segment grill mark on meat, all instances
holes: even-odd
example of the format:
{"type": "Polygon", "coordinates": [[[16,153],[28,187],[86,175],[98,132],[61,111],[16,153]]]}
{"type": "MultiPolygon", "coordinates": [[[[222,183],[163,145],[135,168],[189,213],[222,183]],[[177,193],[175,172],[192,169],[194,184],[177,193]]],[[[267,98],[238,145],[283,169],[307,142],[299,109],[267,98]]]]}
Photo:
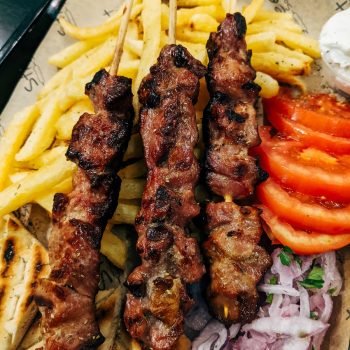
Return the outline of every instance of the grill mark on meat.
{"type": "MultiPolygon", "coordinates": [[[[238,13],[232,15],[228,14],[216,33],[211,33],[207,46],[210,61],[206,78],[210,97],[210,101],[204,112],[203,123],[204,138],[206,146],[205,173],[206,183],[211,191],[220,196],[230,195],[235,199],[245,198],[253,194],[256,183],[266,178],[266,173],[259,168],[257,160],[249,156],[248,149],[260,142],[257,131],[256,112],[255,107],[260,87],[254,83],[255,72],[250,65],[251,53],[247,51],[244,38],[246,31],[245,19],[238,13]]],[[[234,203],[209,203],[206,208],[206,222],[209,238],[203,245],[210,264],[210,275],[211,279],[207,294],[212,313],[227,325],[237,322],[250,322],[256,315],[258,296],[256,285],[271,264],[271,259],[265,250],[258,245],[262,232],[258,209],[246,206],[240,207],[234,203]]]]}
{"type": "Polygon", "coordinates": [[[71,141],[66,154],[67,158],[77,163],[78,168],[73,177],[73,191],[67,195],[58,193],[54,196],[53,215],[53,226],[49,238],[49,253],[51,272],[48,279],[41,279],[35,287],[34,298],[42,314],[41,323],[45,350],[62,350],[95,349],[104,341],[95,318],[95,296],[98,290],[99,276],[99,251],[101,238],[108,220],[113,214],[116,207],[121,180],[116,175],[122,164],[122,158],[130,138],[134,112],[132,106],[131,79],[110,76],[104,69],[96,73],[92,81],[86,85],[85,91],[93,103],[96,114],[84,113],[74,127],[71,141]]]}
{"type": "Polygon", "coordinates": [[[258,210],[251,207],[240,207],[234,203],[208,203],[206,210],[208,224],[207,228],[210,234],[209,238],[204,244],[204,249],[210,261],[210,271],[211,281],[207,293],[211,310],[217,318],[226,324],[231,324],[235,322],[248,322],[254,319],[257,309],[258,295],[256,289],[256,285],[271,264],[271,259],[265,250],[258,245],[262,232],[258,210]],[[225,307],[229,309],[225,315],[225,307]]]}
{"type": "Polygon", "coordinates": [[[248,148],[255,146],[260,142],[256,126],[256,112],[255,107],[260,87],[254,83],[255,73],[249,63],[249,54],[246,49],[244,37],[246,30],[245,20],[240,14],[228,15],[216,33],[211,33],[207,46],[208,53],[210,60],[208,67],[207,84],[211,99],[205,110],[203,125],[205,131],[206,155],[205,174],[207,182],[212,191],[222,196],[229,195],[237,199],[247,197],[253,193],[254,187],[258,180],[258,169],[255,159],[248,155],[248,148]],[[237,163],[242,164],[237,167],[237,163]]]}
{"type": "Polygon", "coordinates": [[[191,219],[199,213],[199,207],[194,198],[194,188],[199,176],[199,166],[194,154],[194,147],[198,140],[194,104],[198,97],[199,87],[199,80],[205,73],[205,68],[180,45],[169,45],[162,49],[157,64],[150,68],[150,74],[143,79],[138,92],[141,105],[141,134],[143,141],[146,162],[148,170],[147,183],[143,194],[141,211],[136,219],[135,224],[138,235],[137,250],[142,259],[142,264],[133,271],[128,278],[127,283],[129,290],[124,316],[126,327],[132,336],[142,342],[145,347],[155,350],[171,349],[183,331],[184,316],[191,306],[192,302],[186,291],[186,284],[199,280],[203,274],[204,270],[196,240],[186,235],[185,228],[191,219]]]}

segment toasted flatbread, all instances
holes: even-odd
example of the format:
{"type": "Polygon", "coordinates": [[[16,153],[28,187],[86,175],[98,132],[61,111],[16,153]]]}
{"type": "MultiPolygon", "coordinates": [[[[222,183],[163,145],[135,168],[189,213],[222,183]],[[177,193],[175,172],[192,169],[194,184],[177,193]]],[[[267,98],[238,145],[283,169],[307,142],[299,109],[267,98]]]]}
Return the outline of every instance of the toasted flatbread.
{"type": "Polygon", "coordinates": [[[45,277],[49,274],[48,255],[44,247],[22,226],[11,217],[7,217],[0,234],[0,342],[2,350],[15,350],[18,346],[27,330],[31,324],[37,312],[37,308],[33,299],[33,282],[40,278],[45,277]]]}
{"type": "MultiPolygon", "coordinates": [[[[110,350],[119,349],[115,344],[117,332],[119,334],[121,318],[121,307],[124,294],[122,290],[123,287],[119,287],[115,289],[100,291],[96,297],[96,313],[101,332],[106,337],[105,342],[97,350],[110,350]]],[[[38,317],[32,325],[27,333],[18,349],[19,350],[34,350],[42,346],[42,337],[40,331],[40,320],[38,317]]],[[[123,341],[126,346],[121,348],[120,349],[129,349],[130,338],[127,335],[123,341]]]]}

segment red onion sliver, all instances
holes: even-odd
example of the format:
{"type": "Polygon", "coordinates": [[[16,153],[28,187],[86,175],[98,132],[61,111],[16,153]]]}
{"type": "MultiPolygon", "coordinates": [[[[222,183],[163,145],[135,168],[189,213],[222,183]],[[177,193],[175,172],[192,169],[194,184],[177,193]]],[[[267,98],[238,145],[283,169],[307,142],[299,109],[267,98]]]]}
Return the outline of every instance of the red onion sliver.
{"type": "Polygon", "coordinates": [[[309,295],[306,289],[300,285],[299,287],[300,295],[300,316],[309,318],[310,316],[310,308],[309,295]]]}
{"type": "Polygon", "coordinates": [[[281,316],[281,310],[280,306],[281,306],[283,300],[283,296],[279,294],[274,294],[273,297],[271,305],[269,309],[269,316],[273,317],[274,316],[281,316]]]}
{"type": "Polygon", "coordinates": [[[253,322],[242,327],[242,330],[245,331],[254,330],[263,333],[276,333],[294,337],[301,337],[310,336],[321,332],[328,327],[323,322],[304,317],[297,317],[293,316],[288,318],[280,317],[269,317],[257,319],[253,321],[253,322]]]}
{"type": "Polygon", "coordinates": [[[297,296],[296,297],[300,295],[299,291],[292,287],[285,286],[279,285],[265,284],[261,284],[256,288],[260,291],[267,293],[277,294],[281,294],[293,296],[297,296]]]}

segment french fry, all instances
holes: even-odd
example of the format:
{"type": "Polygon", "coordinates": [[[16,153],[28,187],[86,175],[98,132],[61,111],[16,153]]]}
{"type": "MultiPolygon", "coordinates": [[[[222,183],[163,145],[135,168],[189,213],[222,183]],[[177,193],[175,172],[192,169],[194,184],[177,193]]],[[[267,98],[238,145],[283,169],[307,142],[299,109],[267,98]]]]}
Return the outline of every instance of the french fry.
{"type": "Polygon", "coordinates": [[[264,0],[252,0],[248,6],[246,6],[242,12],[242,14],[245,18],[247,24],[251,23],[254,19],[257,13],[262,7],[264,3],[264,0]]]}
{"type": "Polygon", "coordinates": [[[110,63],[113,57],[115,46],[116,37],[111,35],[108,39],[98,46],[92,51],[83,56],[78,65],[75,60],[74,64],[74,76],[81,76],[79,77],[85,76],[89,74],[93,74],[110,63]]]}
{"type": "Polygon", "coordinates": [[[61,111],[59,107],[57,98],[57,94],[55,92],[43,107],[41,115],[37,120],[33,128],[31,133],[21,149],[16,155],[15,158],[18,161],[28,161],[33,159],[37,157],[50,146],[54,139],[55,135],[55,128],[54,126],[60,115],[61,111]]]}
{"type": "Polygon", "coordinates": [[[196,31],[192,31],[186,28],[178,28],[177,31],[177,37],[179,40],[194,43],[198,43],[203,44],[205,45],[208,40],[209,36],[209,33],[205,32],[196,31]]]}
{"type": "Polygon", "coordinates": [[[222,8],[224,9],[225,13],[232,13],[236,12],[237,8],[237,0],[222,0],[221,3],[222,8]]]}
{"type": "Polygon", "coordinates": [[[5,188],[0,194],[0,217],[17,209],[21,206],[35,200],[39,194],[49,190],[56,185],[65,179],[71,176],[75,168],[75,164],[67,161],[63,158],[59,158],[54,162],[28,175],[21,181],[13,184],[5,188]]]}
{"type": "Polygon", "coordinates": [[[141,63],[141,61],[137,59],[127,61],[123,59],[123,56],[119,66],[118,73],[120,75],[125,76],[134,80],[136,77],[137,76],[139,67],[141,63]]]}
{"type": "Polygon", "coordinates": [[[300,77],[292,75],[280,75],[279,77],[279,81],[298,87],[300,89],[302,93],[306,93],[308,91],[304,82],[300,77]]]}
{"type": "Polygon", "coordinates": [[[177,0],[177,6],[180,7],[191,7],[200,6],[215,5],[220,6],[221,4],[221,0],[177,0]]]}
{"type": "Polygon", "coordinates": [[[140,158],[143,156],[142,141],[139,133],[132,135],[130,141],[129,141],[127,149],[124,155],[124,161],[135,158],[140,158]]]}
{"type": "Polygon", "coordinates": [[[30,132],[30,130],[40,114],[37,104],[33,105],[25,108],[19,112],[14,115],[11,121],[4,134],[0,140],[0,191],[4,188],[16,154],[19,150],[25,140],[30,132]]]}
{"type": "Polygon", "coordinates": [[[125,41],[124,47],[134,54],[138,56],[139,57],[141,57],[143,49],[143,41],[141,40],[134,39],[130,38],[126,38],[125,41]]]}
{"type": "Polygon", "coordinates": [[[261,52],[272,51],[274,47],[276,39],[276,34],[273,32],[263,32],[257,34],[247,35],[246,38],[247,47],[248,49],[253,51],[254,52],[261,52]]]}
{"type": "Polygon", "coordinates": [[[290,32],[290,31],[282,29],[283,28],[279,28],[275,30],[276,34],[276,40],[284,43],[289,47],[293,49],[300,49],[306,54],[314,58],[320,58],[320,50],[318,41],[308,36],[290,32]]]}
{"type": "Polygon", "coordinates": [[[9,179],[11,183],[21,182],[20,181],[22,180],[31,173],[34,171],[30,170],[14,169],[17,170],[13,173],[9,175],[9,179]]]}
{"type": "Polygon", "coordinates": [[[35,199],[35,202],[47,211],[50,215],[52,214],[53,200],[55,193],[51,193],[43,196],[39,196],[39,197],[35,199]]]}
{"type": "Polygon", "coordinates": [[[169,6],[167,4],[163,3],[161,5],[161,29],[164,30],[168,30],[169,26],[169,6]]]}
{"type": "Polygon", "coordinates": [[[142,197],[142,195],[144,188],[145,184],[145,180],[143,179],[123,179],[120,190],[119,197],[121,199],[137,199],[142,197]]]}
{"type": "Polygon", "coordinates": [[[253,53],[251,60],[251,63],[255,70],[268,74],[276,78],[280,75],[294,75],[303,74],[305,67],[305,63],[299,59],[287,57],[281,54],[273,52],[269,52],[265,53],[253,53]]]}
{"type": "Polygon", "coordinates": [[[185,26],[189,24],[192,16],[196,14],[207,14],[213,17],[219,22],[221,22],[225,17],[225,13],[222,7],[220,6],[212,5],[208,5],[210,6],[199,6],[192,8],[182,8],[177,11],[177,27],[181,27],[185,26]]]}
{"type": "Polygon", "coordinates": [[[283,45],[275,44],[273,47],[273,51],[291,58],[295,58],[300,60],[304,62],[305,65],[304,72],[305,75],[309,75],[311,72],[311,63],[313,62],[313,58],[300,52],[296,50],[292,50],[285,47],[283,45]]]}
{"type": "Polygon", "coordinates": [[[219,25],[219,21],[218,23],[215,18],[208,14],[195,14],[191,16],[189,25],[193,30],[198,31],[208,32],[212,32],[216,31],[219,25]]]}
{"type": "MultiPolygon", "coordinates": [[[[192,8],[182,8],[177,11],[177,28],[180,29],[183,27],[190,26],[191,24],[191,19],[196,15],[205,16],[209,16],[216,21],[220,21],[224,19],[225,15],[224,10],[219,6],[212,5],[208,6],[200,6],[192,8]]],[[[169,26],[169,8],[166,4],[162,4],[161,9],[161,27],[163,30],[167,30],[169,26]]],[[[202,31],[211,32],[202,25],[201,25],[202,31]]]]}
{"type": "Polygon", "coordinates": [[[262,9],[259,9],[255,15],[253,22],[258,21],[277,20],[287,20],[292,21],[293,19],[293,15],[290,13],[284,12],[280,12],[270,11],[262,9]]]}
{"type": "Polygon", "coordinates": [[[161,19],[161,0],[143,0],[143,8],[142,12],[141,17],[143,28],[143,36],[144,44],[140,64],[138,68],[138,72],[133,85],[134,102],[134,106],[137,116],[138,114],[139,107],[138,102],[137,91],[142,80],[148,73],[151,66],[156,62],[160,47],[161,19]]]}
{"type": "Polygon", "coordinates": [[[72,64],[67,66],[60,70],[47,81],[44,86],[38,94],[38,99],[42,99],[50,93],[54,91],[57,87],[61,85],[69,79],[72,75],[72,64]]]}
{"type": "Polygon", "coordinates": [[[63,68],[54,75],[44,86],[38,95],[39,99],[40,99],[46,96],[59,86],[73,77],[81,77],[86,76],[90,73],[92,74],[109,63],[111,60],[113,55],[115,42],[115,37],[111,36],[103,42],[97,46],[90,49],[77,59],[72,62],[63,68]]]}
{"type": "MultiPolygon", "coordinates": [[[[123,13],[123,7],[121,6],[117,13],[108,20],[98,26],[94,27],[79,27],[72,24],[67,21],[63,18],[59,18],[59,22],[63,29],[67,35],[78,40],[86,40],[108,35],[108,34],[117,32],[120,25],[121,18],[123,13]]],[[[142,10],[142,4],[135,4],[132,9],[130,19],[132,20],[136,18],[140,14],[142,10]]]]}
{"type": "Polygon", "coordinates": [[[291,33],[302,34],[303,30],[302,29],[299,25],[292,21],[286,20],[269,20],[267,21],[263,21],[251,23],[247,28],[247,33],[248,35],[253,34],[269,31],[275,32],[277,36],[277,34],[280,30],[284,30],[289,32],[291,33]]]}
{"type": "Polygon", "coordinates": [[[273,78],[269,75],[261,72],[257,72],[256,75],[255,83],[259,85],[261,87],[260,96],[264,98],[269,98],[273,97],[277,95],[279,91],[279,86],[278,81],[273,78]]]}
{"type": "Polygon", "coordinates": [[[53,203],[54,195],[57,193],[69,193],[73,188],[72,182],[72,178],[70,177],[55,185],[49,192],[48,192],[40,194],[35,198],[35,202],[47,210],[47,211],[51,216],[52,212],[53,203]]]}
{"type": "Polygon", "coordinates": [[[134,225],[135,219],[140,209],[140,207],[136,205],[125,204],[121,200],[118,205],[117,209],[110,221],[113,223],[122,223],[134,225]]]}
{"type": "Polygon", "coordinates": [[[145,176],[147,172],[147,171],[144,160],[140,160],[127,166],[119,171],[118,174],[122,179],[133,179],[145,176]]]}
{"type": "Polygon", "coordinates": [[[99,44],[106,38],[103,37],[97,37],[99,38],[89,40],[79,41],[75,43],[64,48],[64,49],[49,57],[48,62],[53,65],[57,67],[62,68],[66,66],[78,58],[92,48],[96,47],[99,44]]]}
{"type": "Polygon", "coordinates": [[[91,113],[93,112],[93,108],[90,100],[86,99],[78,102],[74,105],[58,119],[55,126],[57,131],[56,137],[61,140],[70,140],[72,132],[73,127],[77,122],[82,114],[86,112],[91,113]]]}
{"type": "Polygon", "coordinates": [[[54,147],[49,150],[45,151],[38,157],[30,161],[26,162],[18,162],[15,164],[17,167],[31,169],[38,169],[42,167],[51,163],[60,157],[64,157],[67,150],[67,147],[63,146],[57,146],[59,147],[54,147]]]}
{"type": "Polygon", "coordinates": [[[101,253],[107,257],[113,264],[121,269],[124,269],[127,258],[127,246],[125,241],[121,239],[116,235],[112,231],[112,225],[108,224],[103,234],[101,242],[101,253]]]}
{"type": "Polygon", "coordinates": [[[131,339],[131,345],[130,343],[131,349],[129,350],[142,350],[141,346],[135,339],[131,339]]]}
{"type": "Polygon", "coordinates": [[[85,84],[91,81],[93,76],[90,74],[85,77],[79,78],[74,79],[67,84],[65,88],[58,91],[58,104],[62,111],[66,111],[78,102],[86,100],[87,102],[88,98],[85,94],[85,84]]]}
{"type": "Polygon", "coordinates": [[[299,59],[305,62],[310,64],[313,62],[313,58],[309,56],[304,54],[301,52],[297,50],[293,50],[286,47],[282,45],[278,44],[274,44],[272,51],[291,57],[299,59]]]}

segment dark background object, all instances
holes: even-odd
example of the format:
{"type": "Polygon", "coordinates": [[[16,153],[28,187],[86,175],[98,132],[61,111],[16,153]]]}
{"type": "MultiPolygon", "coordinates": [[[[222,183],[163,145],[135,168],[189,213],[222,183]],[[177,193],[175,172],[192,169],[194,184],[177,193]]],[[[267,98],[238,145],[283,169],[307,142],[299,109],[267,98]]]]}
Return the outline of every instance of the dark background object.
{"type": "Polygon", "coordinates": [[[30,61],[36,49],[42,40],[66,0],[0,0],[0,112],[3,110],[14,88],[30,61]]]}

